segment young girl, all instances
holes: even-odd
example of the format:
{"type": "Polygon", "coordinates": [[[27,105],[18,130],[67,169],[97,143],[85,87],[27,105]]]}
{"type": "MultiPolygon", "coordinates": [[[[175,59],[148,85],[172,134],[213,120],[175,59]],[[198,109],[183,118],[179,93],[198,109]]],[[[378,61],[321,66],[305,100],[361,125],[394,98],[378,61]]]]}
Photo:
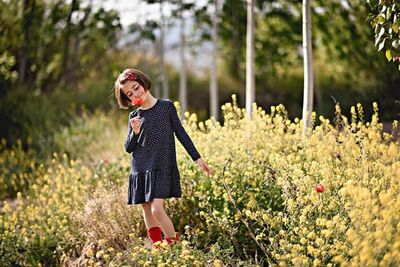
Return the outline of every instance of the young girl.
{"type": "Polygon", "coordinates": [[[116,98],[121,109],[128,109],[133,102],[141,106],[129,114],[128,133],[124,143],[126,152],[131,153],[131,171],[129,176],[128,193],[128,204],[141,204],[148,236],[153,244],[158,241],[162,241],[162,231],[168,244],[178,240],[179,236],[164,209],[164,199],[174,197],[181,198],[180,174],[177,166],[174,133],[192,159],[210,176],[212,171],[201,158],[191,139],[183,127],[177,113],[175,106],[171,100],[157,99],[150,94],[151,80],[141,71],[134,69],[126,69],[117,78],[114,89],[116,98]]]}

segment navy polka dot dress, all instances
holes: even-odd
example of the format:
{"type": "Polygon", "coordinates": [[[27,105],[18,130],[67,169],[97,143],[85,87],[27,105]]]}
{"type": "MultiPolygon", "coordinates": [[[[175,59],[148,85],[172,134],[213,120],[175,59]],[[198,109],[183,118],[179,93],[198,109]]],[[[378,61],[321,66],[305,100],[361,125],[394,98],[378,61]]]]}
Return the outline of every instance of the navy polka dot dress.
{"type": "Polygon", "coordinates": [[[129,175],[128,194],[128,199],[127,204],[138,204],[152,201],[155,198],[160,198],[181,197],[180,175],[177,164],[174,133],[194,162],[201,157],[194,145],[191,139],[183,127],[177,113],[177,111],[172,101],[168,99],[157,99],[156,103],[151,108],[143,110],[141,109],[132,111],[129,115],[128,126],[128,134],[125,140],[125,151],[131,154],[131,171],[129,175]],[[139,134],[135,134],[131,125],[130,119],[138,115],[138,111],[141,119],[139,134]]]}

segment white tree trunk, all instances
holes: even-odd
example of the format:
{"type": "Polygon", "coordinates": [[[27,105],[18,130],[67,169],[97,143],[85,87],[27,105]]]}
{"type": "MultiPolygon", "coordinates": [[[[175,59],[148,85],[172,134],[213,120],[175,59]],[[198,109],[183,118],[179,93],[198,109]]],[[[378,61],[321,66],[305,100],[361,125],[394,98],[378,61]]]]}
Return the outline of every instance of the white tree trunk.
{"type": "Polygon", "coordinates": [[[251,118],[252,114],[252,104],[255,100],[255,87],[254,64],[254,15],[253,17],[254,11],[254,0],[247,0],[247,25],[246,48],[246,109],[247,113],[251,118]]]}
{"type": "Polygon", "coordinates": [[[166,68],[164,54],[165,56],[164,31],[165,31],[164,27],[165,23],[165,19],[163,9],[163,1],[161,1],[160,4],[160,12],[161,16],[160,29],[160,51],[161,77],[161,81],[163,94],[163,98],[165,99],[169,99],[169,90],[168,77],[166,68]]]}
{"type": "Polygon", "coordinates": [[[304,85],[303,106],[302,119],[304,123],[303,133],[305,133],[311,125],[312,112],[313,108],[313,75],[312,54],[311,21],[311,0],[303,0],[303,4],[302,8],[303,12],[303,46],[304,68],[304,85]]]}
{"type": "Polygon", "coordinates": [[[215,0],[215,13],[213,18],[212,45],[212,54],[210,70],[210,107],[211,115],[217,120],[219,120],[219,115],[218,84],[217,80],[218,76],[217,74],[218,54],[218,33],[219,11],[219,0],[215,0]]]}
{"type": "MultiPolygon", "coordinates": [[[[180,16],[181,16],[180,33],[180,63],[181,61],[180,68],[180,80],[179,95],[179,99],[181,107],[181,114],[182,118],[184,118],[184,114],[187,110],[188,109],[187,98],[187,85],[186,68],[185,47],[186,49],[185,30],[185,23],[183,13],[183,11],[181,11],[180,16]]],[[[181,5],[183,5],[183,1],[181,1],[181,5]]]]}

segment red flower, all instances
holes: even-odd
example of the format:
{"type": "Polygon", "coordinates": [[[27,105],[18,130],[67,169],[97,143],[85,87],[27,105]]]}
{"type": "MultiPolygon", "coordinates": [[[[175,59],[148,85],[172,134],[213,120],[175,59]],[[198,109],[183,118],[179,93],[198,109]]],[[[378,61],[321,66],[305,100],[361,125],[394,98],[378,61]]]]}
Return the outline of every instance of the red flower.
{"type": "Polygon", "coordinates": [[[137,77],[134,73],[127,73],[125,78],[130,81],[136,81],[137,77]]]}
{"type": "Polygon", "coordinates": [[[315,188],[316,192],[321,193],[325,191],[325,189],[323,185],[321,184],[317,184],[315,188]]]}
{"type": "Polygon", "coordinates": [[[140,106],[142,104],[142,100],[139,98],[133,98],[132,103],[133,105],[140,106]]]}

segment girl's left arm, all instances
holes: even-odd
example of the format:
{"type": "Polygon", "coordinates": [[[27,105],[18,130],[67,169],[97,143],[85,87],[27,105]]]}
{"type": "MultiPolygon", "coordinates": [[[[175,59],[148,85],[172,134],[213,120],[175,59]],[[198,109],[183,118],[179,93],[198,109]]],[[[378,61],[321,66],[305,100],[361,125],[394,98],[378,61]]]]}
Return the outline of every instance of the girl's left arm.
{"type": "Polygon", "coordinates": [[[203,169],[206,173],[207,171],[207,175],[210,176],[212,175],[211,170],[211,168],[200,158],[197,160],[196,161],[202,170],[203,169]]]}
{"type": "Polygon", "coordinates": [[[193,161],[196,161],[201,158],[200,154],[199,153],[195,147],[191,139],[182,125],[177,113],[176,107],[172,101],[168,101],[170,110],[169,110],[172,126],[175,133],[175,134],[182,145],[183,145],[187,152],[189,154],[193,161]]]}
{"type": "Polygon", "coordinates": [[[170,103],[170,110],[172,126],[175,133],[177,137],[180,142],[184,147],[190,156],[191,156],[192,160],[197,162],[201,169],[207,172],[207,176],[212,176],[211,169],[202,159],[199,153],[195,147],[191,139],[182,125],[180,120],[177,114],[177,110],[172,101],[170,103]]]}

